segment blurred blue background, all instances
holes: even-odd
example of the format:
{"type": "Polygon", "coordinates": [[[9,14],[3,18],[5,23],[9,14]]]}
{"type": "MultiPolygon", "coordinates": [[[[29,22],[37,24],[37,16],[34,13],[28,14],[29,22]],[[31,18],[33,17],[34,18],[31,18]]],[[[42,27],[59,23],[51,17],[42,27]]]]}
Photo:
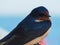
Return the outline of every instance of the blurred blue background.
{"type": "Polygon", "coordinates": [[[52,23],[52,27],[51,27],[49,35],[45,38],[46,40],[46,45],[60,45],[60,33],[59,35],[60,31],[60,23],[59,25],[60,21],[59,22],[60,18],[60,10],[59,3],[60,5],[60,0],[0,0],[0,39],[1,39],[14,29],[18,24],[19,23],[28,15],[31,11],[32,10],[37,7],[40,6],[45,6],[49,11],[51,16],[50,20],[51,18],[52,23]]]}

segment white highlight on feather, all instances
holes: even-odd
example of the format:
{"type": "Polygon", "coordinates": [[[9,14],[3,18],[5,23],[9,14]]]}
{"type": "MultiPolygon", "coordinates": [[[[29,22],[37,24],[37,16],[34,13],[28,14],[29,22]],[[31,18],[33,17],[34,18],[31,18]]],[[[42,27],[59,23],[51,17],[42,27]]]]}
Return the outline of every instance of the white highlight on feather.
{"type": "Polygon", "coordinates": [[[35,20],[35,22],[42,22],[44,20],[35,20]]]}

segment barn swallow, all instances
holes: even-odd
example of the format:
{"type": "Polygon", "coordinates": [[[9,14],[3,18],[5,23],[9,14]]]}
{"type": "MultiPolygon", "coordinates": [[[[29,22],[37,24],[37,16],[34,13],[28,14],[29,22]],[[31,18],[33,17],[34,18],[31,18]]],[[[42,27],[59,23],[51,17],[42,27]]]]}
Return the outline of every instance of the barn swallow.
{"type": "Polygon", "coordinates": [[[49,17],[50,17],[49,12],[44,6],[39,6],[41,7],[34,8],[29,15],[18,24],[9,34],[2,39],[0,41],[0,45],[34,45],[41,40],[46,36],[48,32],[50,27],[51,27],[51,21],[49,17]]]}

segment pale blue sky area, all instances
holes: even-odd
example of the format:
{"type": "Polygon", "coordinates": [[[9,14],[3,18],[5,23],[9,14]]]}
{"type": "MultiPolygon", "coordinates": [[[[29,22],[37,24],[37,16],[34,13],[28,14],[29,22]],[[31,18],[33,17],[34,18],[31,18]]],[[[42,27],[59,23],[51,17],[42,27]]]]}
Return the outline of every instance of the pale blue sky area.
{"type": "Polygon", "coordinates": [[[29,14],[33,8],[35,8],[39,6],[45,6],[49,11],[51,15],[55,16],[59,16],[60,12],[60,0],[0,0],[0,16],[4,17],[2,16],[6,17],[4,16],[8,17],[6,16],[12,16],[12,17],[16,16],[25,15],[29,14]]]}

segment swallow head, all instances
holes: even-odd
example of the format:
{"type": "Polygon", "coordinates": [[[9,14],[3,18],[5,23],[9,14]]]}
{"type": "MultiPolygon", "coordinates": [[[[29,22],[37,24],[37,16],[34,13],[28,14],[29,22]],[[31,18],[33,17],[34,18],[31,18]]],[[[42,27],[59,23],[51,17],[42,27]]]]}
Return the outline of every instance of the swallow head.
{"type": "Polygon", "coordinates": [[[31,16],[38,19],[41,18],[49,18],[50,17],[49,12],[44,6],[39,6],[41,7],[38,7],[32,10],[30,14],[31,16]]]}

